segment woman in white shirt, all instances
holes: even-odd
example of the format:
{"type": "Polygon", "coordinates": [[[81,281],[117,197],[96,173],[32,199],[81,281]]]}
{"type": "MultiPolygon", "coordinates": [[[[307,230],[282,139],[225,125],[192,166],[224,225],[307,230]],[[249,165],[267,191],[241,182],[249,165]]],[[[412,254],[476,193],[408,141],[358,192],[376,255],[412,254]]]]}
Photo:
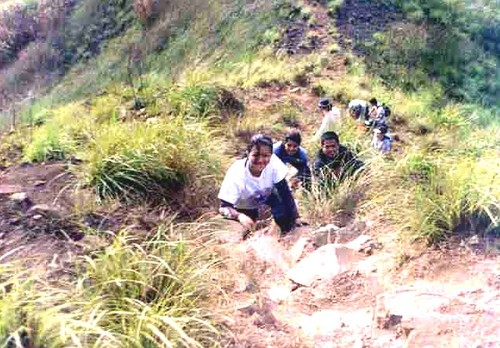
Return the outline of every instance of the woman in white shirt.
{"type": "Polygon", "coordinates": [[[247,231],[253,228],[258,217],[258,209],[261,204],[270,206],[273,217],[283,234],[289,232],[300,221],[296,205],[286,179],[288,168],[273,152],[273,143],[271,138],[258,133],[252,138],[247,150],[247,157],[236,161],[229,167],[222,184],[218,197],[221,203],[219,211],[224,217],[239,221],[247,231]]]}

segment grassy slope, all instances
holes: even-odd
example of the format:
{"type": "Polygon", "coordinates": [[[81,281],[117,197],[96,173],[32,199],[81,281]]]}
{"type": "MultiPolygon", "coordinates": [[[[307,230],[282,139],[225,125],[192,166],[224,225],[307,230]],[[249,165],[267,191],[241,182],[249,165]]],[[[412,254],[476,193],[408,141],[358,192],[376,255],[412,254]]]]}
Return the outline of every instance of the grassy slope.
{"type": "MultiPolygon", "coordinates": [[[[184,27],[175,20],[166,24],[176,28],[162,51],[148,54],[142,62],[142,80],[134,73],[134,82],[143,84],[138,97],[146,103],[146,116],[132,111],[133,91],[126,78],[127,47],[142,42],[143,35],[138,25],[108,43],[100,55],[86,63],[75,67],[51,93],[37,102],[31,111],[40,123],[24,153],[28,160],[67,159],[76,155],[84,160],[81,173],[82,183],[93,185],[103,198],[126,196],[134,201],[152,198],[141,179],[146,175],[149,182],[164,188],[182,183],[194,198],[193,208],[200,204],[198,197],[214,197],[224,166],[232,157],[226,149],[236,141],[239,134],[272,127],[274,134],[281,134],[286,128],[282,115],[301,121],[305,128],[306,145],[312,154],[318,146],[309,139],[318,120],[307,113],[304,105],[273,100],[263,109],[247,109],[242,118],[220,119],[220,87],[245,93],[248,100],[265,92],[253,87],[263,81],[292,82],[297,74],[305,73],[312,79],[312,86],[342,103],[356,97],[368,98],[374,94],[392,106],[394,118],[398,120],[395,130],[404,142],[390,158],[381,158],[369,149],[369,136],[347,120],[339,131],[343,142],[359,151],[369,168],[359,181],[346,181],[330,196],[318,191],[300,200],[313,225],[330,221],[347,212],[357,214],[359,218],[378,212],[399,227],[399,231],[405,239],[420,238],[438,240],[460,227],[477,224],[486,217],[498,224],[500,192],[496,180],[500,174],[496,163],[499,149],[500,128],[495,114],[483,109],[446,101],[440,86],[431,85],[411,93],[387,89],[382,82],[368,73],[362,61],[351,57],[348,64],[349,74],[335,81],[322,77],[326,65],[323,57],[316,54],[297,58],[278,57],[265,46],[277,36],[276,20],[294,12],[285,6],[278,12],[270,11],[267,2],[254,2],[255,7],[210,1],[211,12],[194,12],[190,27],[184,27]]],[[[212,268],[213,256],[198,249],[207,240],[177,241],[177,235],[199,235],[201,230],[213,230],[214,226],[166,224],[155,240],[131,242],[125,233],[103,252],[81,261],[85,272],[67,283],[49,287],[38,279],[14,278],[6,266],[1,273],[6,285],[13,284],[15,290],[1,297],[2,316],[0,337],[29,335],[38,344],[62,347],[66,344],[126,346],[184,345],[210,346],[210,340],[218,340],[216,330],[209,323],[212,318],[205,310],[207,295],[218,290],[204,287],[210,283],[205,277],[217,270],[212,268]],[[7,314],[15,310],[23,315],[13,318],[7,314]],[[71,316],[66,314],[67,305],[72,307],[71,316]],[[27,290],[29,299],[19,296],[27,290]],[[34,311],[34,304],[44,304],[34,311]]]]}

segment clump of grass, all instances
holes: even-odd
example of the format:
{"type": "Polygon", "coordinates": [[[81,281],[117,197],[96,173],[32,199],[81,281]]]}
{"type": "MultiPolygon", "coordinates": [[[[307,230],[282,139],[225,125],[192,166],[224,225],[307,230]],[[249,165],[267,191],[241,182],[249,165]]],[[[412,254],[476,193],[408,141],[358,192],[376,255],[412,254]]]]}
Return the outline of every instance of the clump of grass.
{"type": "Polygon", "coordinates": [[[478,233],[486,234],[499,226],[498,214],[500,210],[500,193],[494,183],[500,173],[491,166],[492,153],[483,153],[479,161],[465,153],[460,154],[460,160],[452,154],[441,151],[429,154],[415,149],[409,149],[408,154],[394,163],[388,162],[380,166],[371,168],[372,176],[372,188],[370,192],[371,203],[398,223],[399,229],[405,239],[414,240],[418,239],[433,243],[443,240],[458,230],[462,224],[472,224],[480,215],[488,221],[486,228],[478,233]]]}
{"type": "Polygon", "coordinates": [[[219,91],[215,86],[192,85],[188,85],[177,89],[171,90],[168,95],[168,99],[174,110],[177,114],[181,114],[186,117],[195,119],[207,117],[216,111],[219,91]]]}
{"type": "Polygon", "coordinates": [[[31,133],[30,129],[23,127],[10,134],[4,134],[0,135],[0,167],[5,166],[6,167],[18,162],[22,159],[23,152],[24,148],[29,142],[31,133]]]}
{"type": "Polygon", "coordinates": [[[25,159],[29,161],[41,162],[52,160],[61,160],[69,158],[77,153],[79,146],[87,142],[90,135],[97,126],[96,120],[93,116],[82,103],[71,103],[53,110],[51,118],[33,132],[33,140],[25,150],[25,159]]]}
{"type": "Polygon", "coordinates": [[[101,126],[96,132],[87,151],[87,161],[84,171],[84,182],[95,188],[98,196],[103,199],[112,198],[121,198],[131,201],[139,199],[172,200],[175,193],[196,182],[213,187],[210,183],[218,177],[219,171],[219,161],[217,148],[222,149],[221,145],[212,136],[205,123],[185,123],[182,117],[168,119],[156,124],[151,124],[136,122],[124,124],[110,124],[101,126]]]}
{"type": "Polygon", "coordinates": [[[206,234],[210,227],[169,223],[159,228],[151,238],[142,241],[124,231],[115,237],[113,243],[103,251],[80,258],[75,268],[82,270],[78,276],[49,283],[33,276],[29,284],[16,282],[16,274],[5,270],[3,265],[0,271],[5,280],[2,285],[11,287],[0,294],[1,312],[5,314],[0,322],[0,337],[3,344],[12,345],[23,340],[34,346],[64,347],[68,345],[82,347],[207,347],[217,342],[219,333],[213,312],[207,311],[208,303],[215,300],[210,297],[217,289],[210,277],[217,271],[219,262],[212,252],[210,236],[206,234]]]}
{"type": "Polygon", "coordinates": [[[322,224],[334,222],[344,225],[350,219],[354,216],[359,204],[364,197],[367,188],[369,174],[359,172],[354,175],[346,177],[332,185],[328,185],[318,182],[314,182],[309,192],[304,191],[299,198],[299,204],[302,210],[305,211],[306,218],[310,221],[314,221],[315,224],[322,224]]]}

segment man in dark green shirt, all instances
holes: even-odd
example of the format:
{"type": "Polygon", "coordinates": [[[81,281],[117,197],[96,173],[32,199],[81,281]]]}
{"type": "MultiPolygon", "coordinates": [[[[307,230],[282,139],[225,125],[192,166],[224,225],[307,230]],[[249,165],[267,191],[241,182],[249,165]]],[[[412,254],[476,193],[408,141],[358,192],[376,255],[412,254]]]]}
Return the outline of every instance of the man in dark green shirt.
{"type": "Polygon", "coordinates": [[[345,177],[354,173],[364,166],[363,162],[356,158],[356,157],[349,149],[342,145],[340,143],[338,135],[332,131],[327,131],[321,137],[321,147],[316,156],[314,164],[314,174],[318,181],[322,183],[328,182],[333,183],[345,177]]]}

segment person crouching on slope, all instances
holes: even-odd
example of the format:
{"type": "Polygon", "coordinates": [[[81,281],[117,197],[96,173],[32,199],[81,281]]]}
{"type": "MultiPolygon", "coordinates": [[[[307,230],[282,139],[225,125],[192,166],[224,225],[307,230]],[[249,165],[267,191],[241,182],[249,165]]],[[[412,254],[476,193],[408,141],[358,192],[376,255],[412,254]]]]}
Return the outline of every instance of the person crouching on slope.
{"type": "Polygon", "coordinates": [[[381,125],[374,129],[373,134],[374,132],[373,138],[371,144],[373,148],[374,149],[379,152],[383,154],[387,154],[391,151],[392,141],[391,137],[387,136],[388,128],[386,125],[381,125]]]}
{"type": "Polygon", "coordinates": [[[355,99],[351,101],[350,101],[348,105],[348,110],[351,117],[355,120],[363,123],[368,120],[369,120],[369,114],[370,108],[368,102],[359,99],[355,99]]]}
{"type": "Polygon", "coordinates": [[[356,156],[348,149],[340,143],[338,135],[332,131],[324,133],[321,137],[321,147],[316,156],[314,167],[314,174],[320,184],[333,184],[347,176],[353,174],[364,166],[363,162],[356,158],[356,156]]]}
{"type": "Polygon", "coordinates": [[[376,98],[371,98],[369,102],[370,104],[369,118],[365,123],[367,126],[372,127],[376,127],[380,125],[384,125],[387,123],[387,119],[389,115],[386,114],[386,111],[383,104],[379,102],[376,98]]]}
{"type": "MultiPolygon", "coordinates": [[[[297,130],[292,130],[285,135],[284,140],[278,142],[273,145],[273,153],[285,164],[289,164],[294,167],[297,171],[293,178],[295,181],[300,182],[303,188],[309,189],[310,185],[311,175],[310,169],[308,165],[308,158],[306,150],[300,146],[302,138],[300,132],[297,130]]],[[[295,187],[292,183],[291,187],[295,187]]]]}
{"type": "Polygon", "coordinates": [[[246,233],[254,228],[258,215],[260,205],[264,204],[269,206],[275,222],[280,227],[282,235],[288,232],[297,224],[301,224],[293,196],[285,178],[289,169],[278,157],[273,154],[273,143],[271,138],[261,134],[253,136],[247,150],[247,157],[234,162],[229,168],[222,183],[218,197],[221,203],[219,211],[225,218],[237,220],[246,229],[246,233]]]}
{"type": "Polygon", "coordinates": [[[321,138],[322,134],[333,129],[335,124],[340,123],[341,119],[341,114],[340,109],[334,106],[328,98],[323,98],[318,101],[318,106],[323,116],[322,122],[313,139],[319,140],[321,138]]]}

